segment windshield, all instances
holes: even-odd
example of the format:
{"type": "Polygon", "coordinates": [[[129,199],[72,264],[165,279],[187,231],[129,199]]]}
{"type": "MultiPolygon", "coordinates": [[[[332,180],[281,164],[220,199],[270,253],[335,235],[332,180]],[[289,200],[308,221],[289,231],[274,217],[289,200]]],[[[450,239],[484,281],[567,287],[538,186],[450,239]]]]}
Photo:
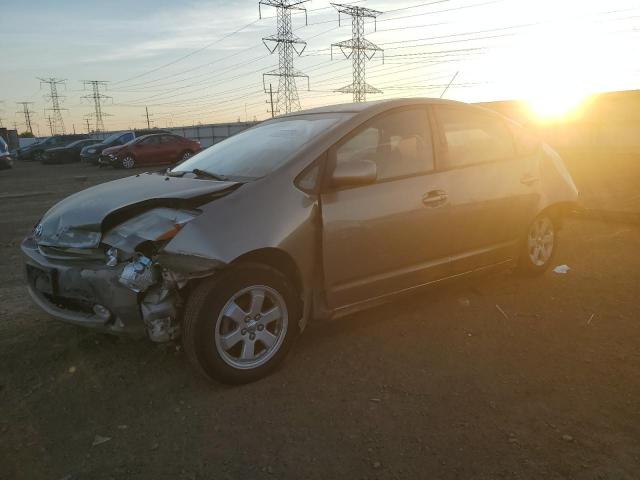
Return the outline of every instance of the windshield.
{"type": "Polygon", "coordinates": [[[122,134],[121,131],[120,133],[116,133],[111,135],[103,140],[102,143],[104,144],[108,144],[112,143],[118,139],[122,134]]]}
{"type": "Polygon", "coordinates": [[[66,146],[70,147],[73,147],[80,146],[86,143],[91,142],[91,140],[83,139],[82,140],[78,140],[73,142],[66,146]]]}
{"type": "Polygon", "coordinates": [[[172,172],[190,172],[196,169],[231,178],[237,177],[254,179],[268,175],[286,162],[301,148],[316,137],[349,117],[345,115],[332,113],[299,116],[284,118],[277,121],[264,123],[235,135],[210,147],[174,168],[172,172]]]}

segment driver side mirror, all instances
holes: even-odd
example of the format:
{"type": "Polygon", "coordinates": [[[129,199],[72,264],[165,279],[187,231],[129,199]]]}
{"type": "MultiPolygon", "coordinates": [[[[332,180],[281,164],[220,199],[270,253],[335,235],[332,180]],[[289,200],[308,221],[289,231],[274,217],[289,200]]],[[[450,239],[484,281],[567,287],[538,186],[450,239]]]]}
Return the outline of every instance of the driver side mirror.
{"type": "Polygon", "coordinates": [[[377,167],[376,163],[370,160],[353,160],[337,164],[331,176],[331,184],[338,187],[347,186],[365,185],[373,183],[377,180],[377,167]]]}

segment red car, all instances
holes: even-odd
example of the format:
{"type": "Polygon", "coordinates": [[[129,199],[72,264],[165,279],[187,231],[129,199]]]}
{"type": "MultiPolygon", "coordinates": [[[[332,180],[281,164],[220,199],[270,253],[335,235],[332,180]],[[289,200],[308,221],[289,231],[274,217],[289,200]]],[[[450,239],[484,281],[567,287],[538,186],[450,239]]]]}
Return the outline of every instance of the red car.
{"type": "Polygon", "coordinates": [[[99,165],[130,169],[139,166],[161,164],[174,164],[182,162],[201,150],[201,143],[176,135],[164,133],[160,134],[152,134],[139,137],[125,144],[108,148],[103,151],[99,158],[99,165]]]}

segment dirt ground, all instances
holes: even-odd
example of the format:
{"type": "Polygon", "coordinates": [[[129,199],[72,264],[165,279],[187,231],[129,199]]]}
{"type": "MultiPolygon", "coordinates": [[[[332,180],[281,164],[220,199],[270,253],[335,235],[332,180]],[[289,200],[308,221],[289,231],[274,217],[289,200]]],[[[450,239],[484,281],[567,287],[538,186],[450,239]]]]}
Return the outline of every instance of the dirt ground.
{"type": "Polygon", "coordinates": [[[640,227],[571,219],[562,231],[556,263],[572,267],[566,275],[550,272],[539,278],[525,279],[506,274],[461,283],[332,322],[312,323],[278,372],[257,383],[235,388],[209,383],[193,373],[179,348],[96,334],[52,320],[32,305],[24,288],[19,242],[49,206],[63,197],[86,186],[124,175],[123,171],[104,171],[85,165],[45,166],[18,163],[13,171],[0,171],[0,478],[7,479],[366,479],[638,479],[640,473],[640,227]]]}

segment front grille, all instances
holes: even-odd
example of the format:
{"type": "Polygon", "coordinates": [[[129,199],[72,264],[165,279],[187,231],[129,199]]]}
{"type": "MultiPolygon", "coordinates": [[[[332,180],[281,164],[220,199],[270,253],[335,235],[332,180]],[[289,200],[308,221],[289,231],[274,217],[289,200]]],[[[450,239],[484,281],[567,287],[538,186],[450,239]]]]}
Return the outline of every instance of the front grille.
{"type": "Polygon", "coordinates": [[[42,295],[52,304],[59,308],[67,310],[89,314],[93,314],[93,303],[87,301],[76,299],[69,298],[65,297],[55,296],[41,292],[42,295]]]}

